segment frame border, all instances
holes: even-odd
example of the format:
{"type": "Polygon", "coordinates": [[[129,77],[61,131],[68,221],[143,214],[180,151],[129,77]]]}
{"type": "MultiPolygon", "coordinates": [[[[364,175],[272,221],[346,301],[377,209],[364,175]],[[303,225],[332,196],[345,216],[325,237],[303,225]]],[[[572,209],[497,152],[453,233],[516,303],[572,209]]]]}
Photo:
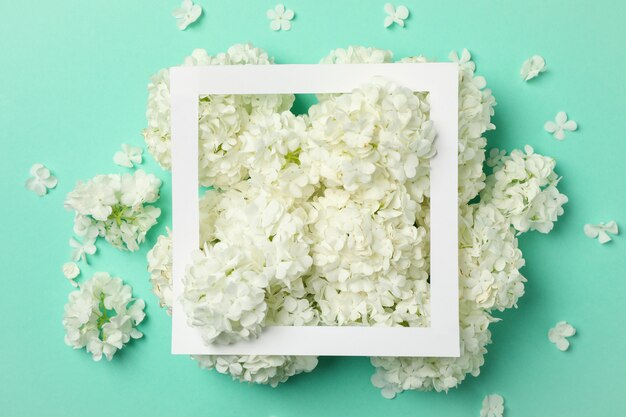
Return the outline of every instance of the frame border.
{"type": "Polygon", "coordinates": [[[171,123],[172,155],[173,267],[172,354],[359,356],[460,357],[458,286],[458,65],[454,63],[396,63],[383,64],[298,65],[186,66],[170,68],[171,123]],[[338,326],[273,326],[265,328],[258,339],[227,345],[205,345],[196,329],[188,326],[180,298],[185,270],[193,250],[199,247],[198,144],[198,99],[200,95],[221,94],[282,94],[341,93],[348,92],[377,76],[385,77],[414,91],[428,91],[431,107],[430,116],[437,132],[437,153],[431,162],[430,178],[431,182],[430,327],[338,326]]]}

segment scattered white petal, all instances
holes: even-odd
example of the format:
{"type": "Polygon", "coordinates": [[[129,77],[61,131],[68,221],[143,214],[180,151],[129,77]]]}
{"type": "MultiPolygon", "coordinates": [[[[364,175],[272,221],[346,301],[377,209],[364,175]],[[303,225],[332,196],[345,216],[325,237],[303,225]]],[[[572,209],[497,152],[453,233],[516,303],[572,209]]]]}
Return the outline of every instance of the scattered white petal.
{"type": "Polygon", "coordinates": [[[39,196],[43,196],[48,193],[48,189],[56,187],[57,181],[56,177],[50,173],[50,170],[41,163],[35,163],[30,170],[31,177],[25,182],[25,187],[39,196]]]}
{"type": "Polygon", "coordinates": [[[603,244],[608,242],[612,240],[612,239],[609,233],[615,235],[619,234],[618,226],[615,221],[610,221],[607,223],[600,223],[595,225],[591,224],[585,224],[584,228],[584,232],[587,237],[592,238],[598,238],[599,243],[603,244]]]}
{"type": "Polygon", "coordinates": [[[277,4],[273,9],[269,9],[266,13],[267,18],[270,20],[270,26],[271,30],[276,31],[289,31],[291,28],[291,20],[294,18],[295,14],[293,10],[285,8],[284,4],[277,4]]]}
{"type": "Polygon", "coordinates": [[[142,157],[143,149],[139,147],[135,147],[127,144],[121,144],[122,150],[115,153],[113,159],[114,163],[120,166],[128,167],[129,168],[133,168],[135,164],[142,164],[142,157]]]}
{"type": "Polygon", "coordinates": [[[193,3],[192,0],[183,0],[181,6],[177,8],[172,12],[172,16],[177,20],[177,25],[180,30],[185,30],[189,25],[193,23],[199,18],[202,13],[202,9],[201,6],[193,3]]]}
{"type": "Polygon", "coordinates": [[[568,349],[570,344],[567,338],[572,336],[576,334],[576,330],[573,326],[568,323],[564,321],[560,321],[554,327],[549,330],[548,334],[548,338],[550,342],[554,343],[559,350],[564,351],[568,349]]]}
{"type": "Polygon", "coordinates": [[[520,74],[523,80],[527,81],[536,77],[541,73],[546,70],[545,62],[544,58],[538,55],[534,55],[525,61],[522,66],[520,70],[520,74]]]}
{"type": "Polygon", "coordinates": [[[96,251],[95,238],[91,239],[84,239],[84,242],[81,242],[72,237],[69,241],[70,246],[73,248],[71,259],[74,261],[82,260],[87,263],[86,255],[93,255],[96,251]]]}
{"type": "Polygon", "coordinates": [[[79,266],[74,262],[68,262],[63,265],[62,270],[64,275],[70,282],[75,288],[79,285],[73,280],[81,273],[79,266]]]}
{"type": "Polygon", "coordinates": [[[404,20],[408,18],[409,14],[409,11],[407,7],[403,5],[401,5],[396,8],[390,3],[384,5],[384,9],[387,14],[384,21],[384,27],[387,28],[391,26],[394,23],[402,27],[405,25],[404,20]]]}
{"type": "Polygon", "coordinates": [[[487,166],[494,168],[503,165],[505,157],[506,157],[506,150],[501,150],[497,148],[492,148],[489,153],[489,156],[486,161],[487,166]]]}
{"type": "Polygon", "coordinates": [[[493,394],[485,397],[483,401],[480,417],[502,417],[504,410],[504,401],[503,397],[497,394],[493,394]]]}
{"type": "Polygon", "coordinates": [[[547,132],[552,133],[554,137],[558,140],[563,140],[565,137],[565,131],[575,131],[578,127],[576,122],[572,120],[568,120],[567,114],[564,112],[560,112],[556,114],[555,121],[547,121],[544,126],[544,128],[547,132]]]}

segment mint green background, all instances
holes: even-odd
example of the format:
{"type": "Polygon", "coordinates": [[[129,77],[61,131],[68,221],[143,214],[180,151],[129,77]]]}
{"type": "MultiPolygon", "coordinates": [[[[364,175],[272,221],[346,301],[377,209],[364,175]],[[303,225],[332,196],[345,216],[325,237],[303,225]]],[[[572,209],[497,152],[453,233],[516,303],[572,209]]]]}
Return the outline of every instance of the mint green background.
{"type": "Polygon", "coordinates": [[[179,32],[170,13],[179,0],[44,0],[32,1],[0,0],[0,245],[1,273],[0,308],[0,415],[8,417],[37,416],[302,416],[478,416],[483,396],[497,392],[505,397],[507,416],[626,416],[626,338],[623,309],[626,292],[626,243],[622,235],[604,247],[582,235],[583,224],[614,219],[626,230],[626,125],[624,113],[626,55],[624,51],[626,3],[618,0],[481,0],[403,1],[412,11],[405,30],[382,28],[384,1],[332,1],[290,0],[286,5],[297,12],[291,32],[271,33],[264,13],[275,1],[197,1],[204,6],[204,17],[185,32],[179,32]],[[150,291],[144,253],[170,222],[170,177],[147,156],[144,168],[164,178],[161,221],[139,253],[120,253],[102,243],[82,278],[101,269],[123,277],[148,304],[144,339],[132,343],[109,362],[94,363],[84,351],[74,351],[64,345],[61,318],[70,287],[59,269],[68,258],[73,215],[62,208],[63,197],[77,181],[101,173],[124,171],[110,160],[121,143],[141,144],[148,77],[158,69],[178,63],[197,46],[216,54],[234,43],[249,41],[265,49],[280,63],[315,63],[331,49],[359,43],[393,49],[397,58],[418,53],[443,60],[451,49],[469,48],[498,101],[494,122],[498,130],[489,135],[489,145],[510,149],[528,144],[558,160],[558,172],[564,177],[560,188],[571,199],[553,234],[526,234],[519,240],[526,259],[527,293],[517,309],[503,314],[504,321],[493,325],[493,339],[480,378],[471,378],[449,394],[408,392],[389,402],[369,382],[372,369],[367,358],[323,358],[314,373],[298,376],[276,389],[233,382],[226,376],[201,370],[186,356],[170,356],[170,321],[150,291]],[[31,164],[45,162],[59,178],[59,186],[42,200],[22,187],[31,164]],[[562,109],[579,122],[580,129],[559,143],[542,130],[543,123],[562,109]],[[547,330],[558,320],[567,320],[579,328],[569,352],[561,353],[546,339],[547,330]],[[549,71],[526,85],[517,75],[522,62],[536,52],[547,59],[549,71]]]}

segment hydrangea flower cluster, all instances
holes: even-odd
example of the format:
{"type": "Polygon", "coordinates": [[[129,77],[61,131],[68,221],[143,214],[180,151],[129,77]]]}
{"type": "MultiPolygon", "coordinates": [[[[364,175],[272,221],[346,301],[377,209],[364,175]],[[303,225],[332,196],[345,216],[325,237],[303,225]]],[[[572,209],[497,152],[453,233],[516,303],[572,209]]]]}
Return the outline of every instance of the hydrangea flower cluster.
{"type": "MultiPolygon", "coordinates": [[[[133,173],[99,175],[85,182],[79,181],[74,190],[69,193],[65,201],[65,208],[75,211],[74,231],[83,241],[83,245],[88,244],[92,246],[98,236],[103,237],[116,248],[123,250],[135,251],[144,240],[147,232],[156,223],[161,209],[147,204],[158,201],[161,181],[152,174],[146,174],[143,170],[138,170],[133,173]]],[[[82,248],[82,258],[86,251],[82,248]]],[[[91,253],[96,251],[94,246],[91,253]]]]}
{"type": "MultiPolygon", "coordinates": [[[[207,343],[227,343],[255,337],[266,325],[355,325],[424,326],[429,324],[429,161],[434,151],[427,93],[414,93],[385,80],[376,79],[350,93],[321,95],[305,116],[294,116],[284,105],[292,99],[277,98],[281,105],[260,113],[236,102],[234,114],[243,114],[239,128],[228,138],[228,147],[222,146],[210,173],[202,165],[208,156],[200,156],[203,185],[216,187],[206,192],[200,202],[200,235],[202,243],[186,273],[183,301],[190,323],[200,331],[207,343]]],[[[524,292],[523,259],[516,236],[528,230],[550,231],[568,198],[558,192],[554,160],[534,153],[530,148],[508,154],[497,151],[488,178],[483,171],[487,131],[496,128],[491,122],[495,101],[483,78],[475,75],[475,66],[467,50],[449,57],[459,65],[459,260],[461,351],[460,358],[371,358],[376,371],[371,380],[388,399],[407,389],[447,391],[462,382],[467,374],[478,375],[491,337],[492,312],[514,307],[524,292]]],[[[315,367],[316,358],[273,356],[209,356],[195,356],[201,367],[229,374],[241,381],[276,384],[315,367]]],[[[172,304],[164,295],[171,282],[171,237],[163,236],[149,255],[154,290],[166,307],[172,304]]],[[[353,47],[333,51],[321,63],[392,63],[392,52],[373,48],[353,47]]],[[[169,102],[165,87],[156,100],[154,80],[150,87],[149,120],[168,120],[169,102]]],[[[148,150],[167,168],[170,140],[168,132],[157,152],[149,143],[148,150]]],[[[213,126],[223,126],[234,119],[212,112],[213,126]]],[[[423,56],[405,58],[401,62],[428,62],[423,56]]],[[[240,44],[230,50],[260,51],[240,44]]]]}
{"type": "Polygon", "coordinates": [[[65,307],[63,322],[66,334],[65,340],[66,344],[76,349],[86,348],[96,362],[101,360],[103,354],[110,361],[114,354],[132,339],[142,338],[143,334],[135,328],[143,321],[145,304],[143,300],[133,298],[131,287],[124,284],[120,278],[112,277],[107,273],[99,272],[81,285],[79,289],[70,293],[68,303],[65,307]]]}

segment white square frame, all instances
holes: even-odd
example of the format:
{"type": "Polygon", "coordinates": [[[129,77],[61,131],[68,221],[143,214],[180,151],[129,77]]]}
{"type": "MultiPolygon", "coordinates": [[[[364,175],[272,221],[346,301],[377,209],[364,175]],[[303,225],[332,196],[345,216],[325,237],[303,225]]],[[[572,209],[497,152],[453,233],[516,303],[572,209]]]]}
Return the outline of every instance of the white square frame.
{"type": "Polygon", "coordinates": [[[458,66],[454,63],[398,63],[388,64],[312,65],[183,66],[170,68],[172,159],[173,258],[172,354],[356,356],[447,357],[460,356],[458,297],[458,66]],[[382,76],[415,91],[429,92],[431,106],[430,117],[437,132],[436,146],[438,154],[431,160],[430,261],[430,327],[334,326],[274,326],[265,328],[258,339],[227,345],[205,345],[197,330],[189,326],[180,300],[183,288],[183,277],[192,252],[199,247],[198,146],[198,99],[202,95],[237,94],[300,94],[349,92],[376,76],[382,76]]]}

